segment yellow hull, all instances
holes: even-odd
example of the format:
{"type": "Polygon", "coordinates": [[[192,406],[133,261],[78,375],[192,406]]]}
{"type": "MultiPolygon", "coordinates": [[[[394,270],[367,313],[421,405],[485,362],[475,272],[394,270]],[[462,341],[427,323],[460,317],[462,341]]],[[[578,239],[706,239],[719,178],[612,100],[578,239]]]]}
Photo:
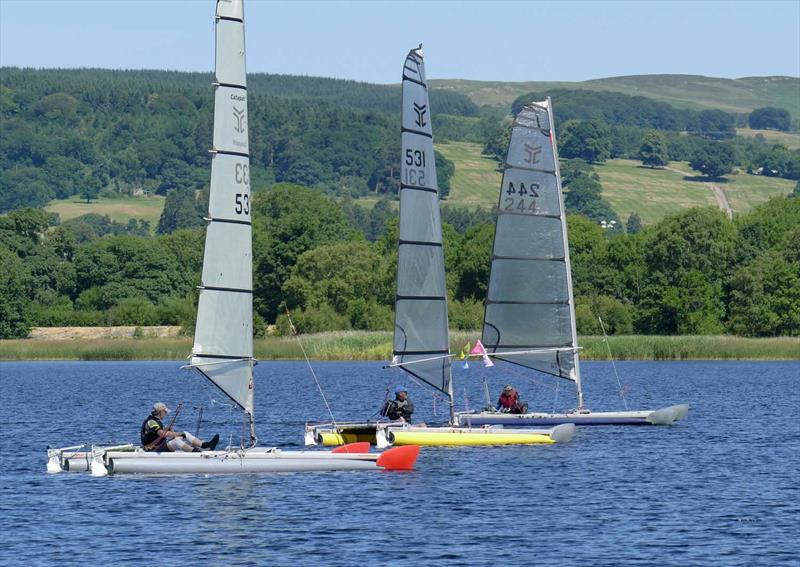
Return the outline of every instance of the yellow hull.
{"type": "Polygon", "coordinates": [[[374,430],[371,432],[362,431],[358,432],[335,432],[331,431],[325,432],[321,432],[318,434],[321,439],[323,446],[337,446],[359,442],[368,442],[373,445],[376,443],[375,434],[374,430]]]}
{"type": "Polygon", "coordinates": [[[486,433],[467,430],[461,431],[454,430],[438,431],[433,427],[428,431],[404,431],[400,429],[391,431],[394,446],[409,445],[432,446],[476,446],[499,445],[539,444],[551,444],[556,442],[546,435],[531,433],[486,433]]]}

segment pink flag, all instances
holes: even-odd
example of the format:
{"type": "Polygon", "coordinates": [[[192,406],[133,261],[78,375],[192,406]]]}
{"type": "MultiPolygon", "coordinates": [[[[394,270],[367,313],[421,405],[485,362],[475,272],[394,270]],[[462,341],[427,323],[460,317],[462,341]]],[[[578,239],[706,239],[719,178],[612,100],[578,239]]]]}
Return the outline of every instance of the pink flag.
{"type": "Polygon", "coordinates": [[[481,355],[483,359],[484,367],[490,367],[494,366],[493,362],[490,359],[485,348],[482,344],[478,339],[475,345],[470,352],[470,354],[477,355],[481,355]]]}

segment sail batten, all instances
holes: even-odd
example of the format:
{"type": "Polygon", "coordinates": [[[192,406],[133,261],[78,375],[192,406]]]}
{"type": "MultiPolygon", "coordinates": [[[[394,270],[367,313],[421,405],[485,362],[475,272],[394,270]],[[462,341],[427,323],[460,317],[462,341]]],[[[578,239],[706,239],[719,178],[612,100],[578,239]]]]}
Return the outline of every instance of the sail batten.
{"type": "Polygon", "coordinates": [[[251,206],[249,180],[249,152],[244,29],[242,0],[218,0],[215,27],[216,49],[214,91],[214,118],[209,205],[196,327],[190,367],[198,370],[252,417],[253,412],[252,271],[252,245],[251,206]]]}
{"type": "Polygon", "coordinates": [[[395,328],[393,346],[393,366],[398,367],[450,396],[451,392],[451,370],[442,233],[428,94],[425,82],[425,70],[421,50],[411,50],[404,63],[402,96],[400,216],[397,276],[397,290],[395,298],[395,328]]]}
{"type": "Polygon", "coordinates": [[[482,337],[482,344],[493,357],[579,383],[578,352],[566,225],[550,100],[527,104],[514,119],[500,192],[482,337]]]}

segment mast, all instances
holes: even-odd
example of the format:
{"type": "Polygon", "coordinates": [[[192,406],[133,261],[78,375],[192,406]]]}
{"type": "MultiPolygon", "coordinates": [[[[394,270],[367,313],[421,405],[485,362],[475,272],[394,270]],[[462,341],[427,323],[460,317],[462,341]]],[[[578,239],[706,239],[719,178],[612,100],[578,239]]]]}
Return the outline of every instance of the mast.
{"type": "MultiPolygon", "coordinates": [[[[554,157],[555,170],[558,193],[560,197],[560,205],[562,228],[565,242],[564,253],[567,276],[566,280],[568,291],[572,336],[572,346],[574,350],[574,379],[576,387],[577,403],[578,409],[584,409],[584,403],[581,380],[579,357],[579,348],[577,342],[575,307],[571,271],[571,266],[565,205],[561,181],[560,166],[556,137],[552,133],[551,138],[554,157]]],[[[546,103],[548,112],[549,124],[554,125],[551,97],[547,97],[546,103]]],[[[554,126],[552,126],[551,132],[554,132],[554,126]]]]}
{"type": "Polygon", "coordinates": [[[449,401],[451,424],[454,420],[454,401],[452,385],[446,289],[445,282],[443,244],[430,109],[422,49],[421,45],[408,53],[404,65],[402,79],[402,97],[400,217],[393,359],[402,369],[447,395],[449,401]]]}
{"type": "Polygon", "coordinates": [[[253,413],[254,399],[253,369],[251,204],[249,180],[249,153],[243,0],[217,0],[215,23],[216,52],[214,89],[215,105],[209,203],[203,265],[194,342],[190,366],[205,376],[243,410],[250,426],[250,445],[256,442],[253,413]]]}
{"type": "Polygon", "coordinates": [[[583,404],[579,373],[576,328],[566,221],[553,125],[551,100],[526,104],[514,119],[500,190],[482,337],[483,346],[496,358],[576,382],[579,407],[583,404]]]}

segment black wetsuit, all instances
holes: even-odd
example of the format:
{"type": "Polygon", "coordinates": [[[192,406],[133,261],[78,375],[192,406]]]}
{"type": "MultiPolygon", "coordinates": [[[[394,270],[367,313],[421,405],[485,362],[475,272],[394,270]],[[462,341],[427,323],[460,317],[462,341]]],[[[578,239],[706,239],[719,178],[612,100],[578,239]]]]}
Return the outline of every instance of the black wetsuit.
{"type": "Polygon", "coordinates": [[[402,417],[406,422],[411,423],[411,417],[414,410],[414,406],[410,399],[406,398],[405,400],[401,400],[395,399],[387,401],[381,411],[381,415],[386,417],[393,421],[399,420],[402,417]]]}
{"type": "Polygon", "coordinates": [[[156,450],[163,449],[166,443],[154,444],[159,438],[158,432],[163,429],[163,423],[152,413],[142,424],[140,432],[140,438],[142,446],[145,447],[151,446],[150,450],[156,450]]]}

